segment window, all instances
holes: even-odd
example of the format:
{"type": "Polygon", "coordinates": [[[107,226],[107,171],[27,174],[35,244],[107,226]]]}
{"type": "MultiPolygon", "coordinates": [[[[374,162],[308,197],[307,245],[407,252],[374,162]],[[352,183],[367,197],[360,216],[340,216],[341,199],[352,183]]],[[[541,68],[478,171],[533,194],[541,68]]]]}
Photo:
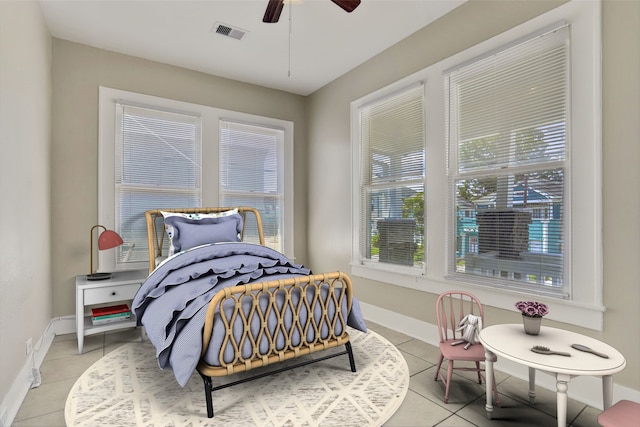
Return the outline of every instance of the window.
{"type": "MultiPolygon", "coordinates": [[[[293,150],[293,126],[291,122],[102,87],[100,87],[98,223],[121,234],[125,243],[114,251],[99,251],[99,272],[148,268],[147,234],[144,213],[148,209],[186,207],[243,205],[257,208],[262,213],[266,244],[293,259],[293,219],[293,158],[290,154],[293,150]]],[[[248,223],[247,236],[251,241],[252,229],[257,241],[254,225],[248,223]]]]}
{"type": "Polygon", "coordinates": [[[118,100],[115,105],[116,112],[115,165],[115,195],[116,229],[126,243],[116,249],[116,264],[145,262],[148,258],[146,225],[144,212],[150,208],[192,207],[201,206],[201,122],[200,116],[130,105],[118,100]]]}
{"type": "MultiPolygon", "coordinates": [[[[257,208],[261,214],[265,239],[265,245],[282,252],[283,248],[281,239],[283,232],[282,202],[284,197],[283,159],[284,130],[223,120],[220,127],[220,157],[221,161],[220,176],[221,204],[225,206],[251,206],[257,208]]],[[[258,242],[258,234],[244,237],[248,240],[252,239],[258,242]]],[[[256,230],[253,226],[247,230],[256,230]]]]}
{"type": "Polygon", "coordinates": [[[360,190],[361,208],[360,250],[361,262],[378,263],[421,267],[424,263],[424,183],[425,169],[423,85],[419,84],[397,93],[358,107],[359,120],[361,172],[360,190]]]}
{"type": "MultiPolygon", "coordinates": [[[[352,275],[436,294],[453,288],[471,291],[486,304],[512,311],[515,300],[529,296],[553,305],[548,318],[601,331],[603,322],[602,287],[601,190],[600,2],[571,1],[516,27],[434,64],[351,103],[352,145],[352,275]],[[382,168],[371,166],[388,154],[368,147],[378,148],[378,142],[370,142],[362,115],[366,110],[396,98],[421,82],[423,86],[424,142],[424,178],[420,181],[402,167],[385,182],[382,168]],[[423,245],[423,265],[414,257],[412,266],[379,261],[374,250],[378,216],[369,195],[385,194],[385,200],[409,200],[409,195],[394,199],[383,190],[406,187],[419,191],[421,181],[423,186],[423,231],[413,242],[423,245]]],[[[387,126],[403,122],[393,116],[387,126]]],[[[396,205],[395,218],[403,217],[396,205]]]]}
{"type": "Polygon", "coordinates": [[[449,154],[449,187],[455,201],[449,214],[456,243],[449,246],[452,253],[451,272],[471,276],[478,283],[545,291],[566,297],[570,291],[564,278],[565,232],[564,222],[565,186],[569,181],[566,151],[568,146],[569,64],[568,27],[562,26],[528,38],[522,42],[468,63],[445,73],[445,105],[449,154]],[[473,219],[466,218],[462,209],[474,211],[473,219]],[[477,238],[477,245],[471,245],[471,238],[477,238]]]}

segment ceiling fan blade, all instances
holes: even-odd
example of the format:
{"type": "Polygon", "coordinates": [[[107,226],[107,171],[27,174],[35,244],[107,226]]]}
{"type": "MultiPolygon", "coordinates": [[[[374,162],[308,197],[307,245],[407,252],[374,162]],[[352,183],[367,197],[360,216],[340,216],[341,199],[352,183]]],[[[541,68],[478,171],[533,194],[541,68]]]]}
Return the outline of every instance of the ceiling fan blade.
{"type": "Polygon", "coordinates": [[[332,3],[333,2],[349,13],[356,9],[360,4],[362,0],[332,0],[332,3]]]}
{"type": "Polygon", "coordinates": [[[284,0],[269,0],[263,19],[263,22],[268,23],[274,23],[278,22],[280,16],[284,5],[284,0]]]}

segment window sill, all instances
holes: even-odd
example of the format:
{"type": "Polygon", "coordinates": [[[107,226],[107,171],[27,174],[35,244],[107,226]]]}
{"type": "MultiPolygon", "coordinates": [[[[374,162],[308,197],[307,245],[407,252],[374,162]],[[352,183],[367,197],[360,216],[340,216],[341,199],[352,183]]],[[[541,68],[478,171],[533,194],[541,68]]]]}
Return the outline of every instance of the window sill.
{"type": "Polygon", "coordinates": [[[351,271],[352,276],[376,281],[415,290],[437,294],[453,289],[467,291],[477,296],[484,306],[489,306],[510,311],[515,311],[514,305],[516,301],[524,299],[530,300],[534,298],[538,301],[543,302],[549,306],[551,312],[544,318],[597,331],[603,331],[604,315],[605,307],[545,296],[533,296],[529,293],[515,291],[510,289],[494,288],[457,280],[456,276],[438,277],[432,277],[423,274],[422,270],[408,267],[383,268],[376,265],[362,265],[351,264],[351,271]]]}

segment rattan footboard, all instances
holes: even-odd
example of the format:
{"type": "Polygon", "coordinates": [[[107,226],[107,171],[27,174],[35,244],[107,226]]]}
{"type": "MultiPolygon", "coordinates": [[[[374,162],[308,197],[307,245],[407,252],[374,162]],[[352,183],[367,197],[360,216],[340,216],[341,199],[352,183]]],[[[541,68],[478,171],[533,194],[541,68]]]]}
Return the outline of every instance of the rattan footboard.
{"type": "Polygon", "coordinates": [[[347,329],[347,319],[344,313],[350,313],[352,304],[352,286],[349,277],[341,272],[336,272],[237,286],[224,289],[217,293],[209,304],[203,332],[203,357],[209,346],[213,330],[215,313],[220,313],[218,321],[222,322],[226,330],[223,347],[232,346],[235,354],[233,360],[228,363],[224,361],[223,352],[218,353],[220,366],[210,366],[202,358],[197,368],[200,373],[212,377],[228,375],[283,361],[322,350],[346,344],[349,340],[347,329]],[[251,356],[243,357],[240,347],[248,339],[254,344],[251,356]],[[269,331],[266,320],[269,315],[276,317],[277,323],[275,330],[269,331]],[[305,321],[301,321],[300,310],[313,314],[315,307],[320,308],[320,316],[307,315],[305,321]],[[250,330],[251,322],[257,318],[260,322],[260,329],[257,334],[252,334],[250,330]],[[268,352],[260,354],[257,343],[262,342],[265,338],[269,344],[268,352]],[[242,334],[238,341],[233,333],[233,327],[235,322],[240,322],[242,334]],[[232,301],[234,308],[230,317],[222,308],[227,301],[232,301]],[[244,298],[249,298],[251,302],[250,312],[246,313],[241,306],[244,298]],[[283,348],[277,349],[276,336],[284,337],[285,344],[283,348]],[[292,325],[287,328],[284,319],[287,312],[292,315],[292,325]],[[264,309],[259,307],[259,299],[265,300],[268,296],[268,306],[264,309]],[[284,298],[284,304],[278,308],[276,293],[284,298]],[[308,286],[314,287],[312,299],[308,298],[308,286]],[[305,339],[310,331],[314,338],[310,341],[305,339]],[[303,338],[294,345],[295,336],[303,338]],[[324,325],[325,336],[321,331],[324,325]],[[327,298],[320,297],[323,292],[327,298]]]}

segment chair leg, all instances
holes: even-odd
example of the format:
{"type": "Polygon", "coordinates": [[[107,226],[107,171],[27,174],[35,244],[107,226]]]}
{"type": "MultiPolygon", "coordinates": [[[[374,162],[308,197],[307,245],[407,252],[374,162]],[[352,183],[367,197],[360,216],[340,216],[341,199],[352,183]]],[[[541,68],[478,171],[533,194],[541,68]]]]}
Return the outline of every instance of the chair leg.
{"type": "Polygon", "coordinates": [[[448,360],[447,373],[447,379],[445,387],[445,392],[444,403],[448,403],[448,399],[450,384],[452,379],[453,369],[453,364],[454,364],[453,360],[448,360]]]}
{"type": "Polygon", "coordinates": [[[441,367],[444,357],[442,354],[440,354],[438,363],[437,368],[435,372],[434,380],[437,381],[440,374],[440,371],[441,367]]]}
{"type": "Polygon", "coordinates": [[[476,361],[475,363],[477,372],[478,379],[478,383],[481,384],[482,384],[482,379],[481,375],[480,362],[476,361]]]}

